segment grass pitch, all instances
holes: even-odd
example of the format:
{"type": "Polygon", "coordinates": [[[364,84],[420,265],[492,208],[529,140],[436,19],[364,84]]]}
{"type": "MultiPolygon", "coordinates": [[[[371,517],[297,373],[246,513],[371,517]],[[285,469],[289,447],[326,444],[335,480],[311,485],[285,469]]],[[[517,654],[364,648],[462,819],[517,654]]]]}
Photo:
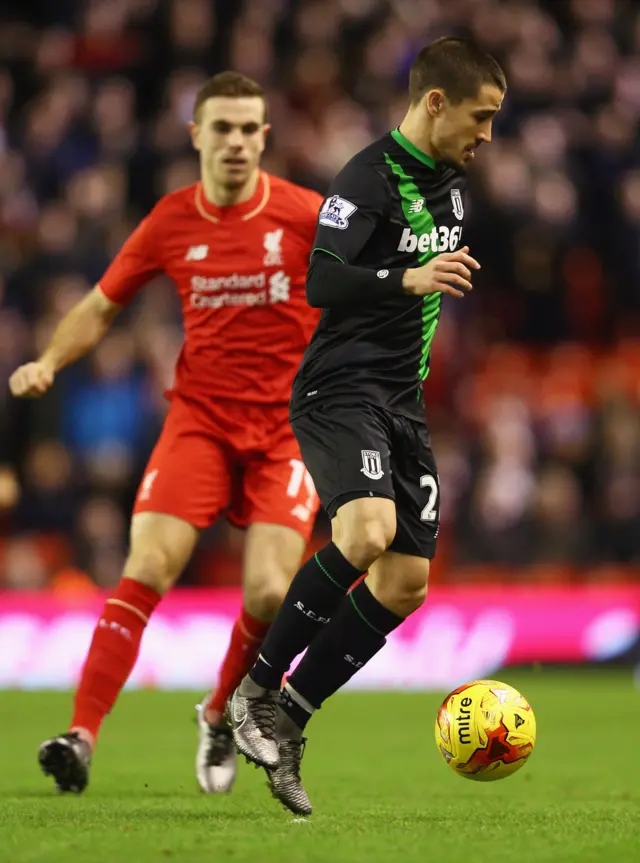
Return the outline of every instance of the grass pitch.
{"type": "Polygon", "coordinates": [[[198,792],[193,772],[196,727],[191,721],[197,696],[187,693],[134,692],[125,694],[106,724],[85,796],[57,796],[36,765],[36,751],[41,739],[66,727],[71,698],[61,693],[0,693],[1,758],[0,762],[0,860],[4,863],[133,863],[205,861],[323,863],[399,863],[450,860],[489,860],[493,863],[552,861],[559,863],[640,861],[640,693],[633,688],[629,672],[509,672],[497,676],[521,689],[533,704],[538,724],[538,745],[528,764],[517,775],[494,783],[476,783],[458,778],[446,767],[433,742],[433,722],[442,697],[436,694],[341,695],[332,700],[313,721],[302,771],[316,812],[309,823],[298,823],[267,795],[263,774],[242,763],[234,794],[219,799],[198,792]]]}

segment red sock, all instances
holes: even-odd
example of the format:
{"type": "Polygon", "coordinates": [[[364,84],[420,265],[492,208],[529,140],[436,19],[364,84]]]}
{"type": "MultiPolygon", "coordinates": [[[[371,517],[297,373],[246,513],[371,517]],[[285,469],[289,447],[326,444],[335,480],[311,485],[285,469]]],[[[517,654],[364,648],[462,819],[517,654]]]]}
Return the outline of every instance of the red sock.
{"type": "Polygon", "coordinates": [[[109,713],[128,678],[136,662],[142,635],[151,614],[161,599],[161,595],[156,591],[129,578],[123,578],[112,596],[107,600],[101,617],[96,626],[75,698],[71,728],[84,727],[96,738],[105,715],[109,713]]]}
{"type": "Polygon", "coordinates": [[[271,623],[259,621],[243,609],[233,627],[229,646],[219,672],[217,688],[213,693],[207,704],[207,710],[212,711],[221,716],[224,711],[226,702],[252,667],[257,659],[260,647],[271,623]]]}

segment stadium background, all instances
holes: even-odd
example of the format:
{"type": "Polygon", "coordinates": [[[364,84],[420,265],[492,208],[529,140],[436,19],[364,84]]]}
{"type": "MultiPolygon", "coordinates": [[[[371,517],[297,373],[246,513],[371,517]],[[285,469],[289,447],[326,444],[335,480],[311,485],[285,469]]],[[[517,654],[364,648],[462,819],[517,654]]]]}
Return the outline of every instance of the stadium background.
{"type": "MultiPolygon", "coordinates": [[[[482,149],[472,171],[465,237],[482,264],[473,296],[444,306],[427,387],[428,414],[442,481],[443,525],[426,634],[406,632],[416,659],[405,685],[445,684],[484,667],[454,665],[463,650],[496,665],[506,661],[601,659],[620,654],[638,633],[640,567],[640,10],[626,0],[296,0],[32,0],[4,0],[0,14],[0,377],[0,588],[1,636],[15,660],[3,665],[0,685],[67,685],[72,682],[100,602],[100,591],[117,583],[126,551],[128,515],[137,483],[166,409],[162,398],[181,339],[177,303],[167,280],[153,282],[90,358],[60,375],[54,391],[38,402],[16,402],[5,383],[13,368],[41,351],[57,319],[92,286],[138,220],[161,195],[197,179],[197,162],[186,133],[195,91],[204,78],[230,66],[259,80],[268,92],[273,129],[263,167],[321,192],[350,155],[399,122],[404,109],[408,66],[422,43],[445,34],[472,34],[504,64],[510,86],[491,146],[482,149]],[[449,656],[450,665],[427,681],[422,675],[424,637],[449,656]],[[43,671],[42,656],[26,649],[38,635],[56,667],[43,671]],[[551,609],[560,638],[549,640],[551,609]]],[[[232,588],[223,594],[180,593],[148,636],[149,665],[139,672],[139,682],[197,685],[222,652],[239,582],[240,536],[222,522],[207,534],[182,583],[232,588]],[[173,673],[159,660],[163,637],[181,633],[184,661],[173,673]],[[197,634],[216,643],[195,672],[188,662],[197,634]],[[209,609],[207,630],[199,630],[197,612],[209,609]]],[[[320,517],[313,542],[322,543],[328,526],[320,517]]],[[[376,686],[394,672],[377,668],[376,686]]]]}

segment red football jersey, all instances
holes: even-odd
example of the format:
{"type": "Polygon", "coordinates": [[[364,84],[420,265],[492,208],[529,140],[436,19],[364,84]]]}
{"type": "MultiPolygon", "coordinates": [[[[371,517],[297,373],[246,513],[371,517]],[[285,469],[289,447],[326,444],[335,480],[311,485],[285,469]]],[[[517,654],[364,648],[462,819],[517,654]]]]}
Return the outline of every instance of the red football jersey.
{"type": "Polygon", "coordinates": [[[219,398],[272,404],[288,402],[293,378],[320,314],[306,304],[305,281],[321,197],[316,193],[261,171],[256,191],[248,201],[221,209],[207,201],[200,182],[163,197],[128,239],[98,284],[105,295],[116,304],[126,305],[147,281],[164,271],[177,285],[184,317],[185,341],[177,364],[174,389],[182,394],[206,399],[219,398]]]}

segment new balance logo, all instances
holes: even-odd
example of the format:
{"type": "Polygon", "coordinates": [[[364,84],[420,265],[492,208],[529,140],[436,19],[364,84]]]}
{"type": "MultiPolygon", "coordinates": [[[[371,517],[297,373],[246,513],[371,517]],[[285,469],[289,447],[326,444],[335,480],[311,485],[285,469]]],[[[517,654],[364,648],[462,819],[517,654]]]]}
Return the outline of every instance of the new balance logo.
{"type": "Polygon", "coordinates": [[[408,212],[413,214],[422,212],[425,202],[424,198],[420,198],[413,201],[410,206],[408,212]]]}
{"type": "Polygon", "coordinates": [[[199,261],[203,260],[207,257],[209,248],[207,244],[201,245],[191,246],[186,253],[185,257],[185,261],[199,261]]]}

